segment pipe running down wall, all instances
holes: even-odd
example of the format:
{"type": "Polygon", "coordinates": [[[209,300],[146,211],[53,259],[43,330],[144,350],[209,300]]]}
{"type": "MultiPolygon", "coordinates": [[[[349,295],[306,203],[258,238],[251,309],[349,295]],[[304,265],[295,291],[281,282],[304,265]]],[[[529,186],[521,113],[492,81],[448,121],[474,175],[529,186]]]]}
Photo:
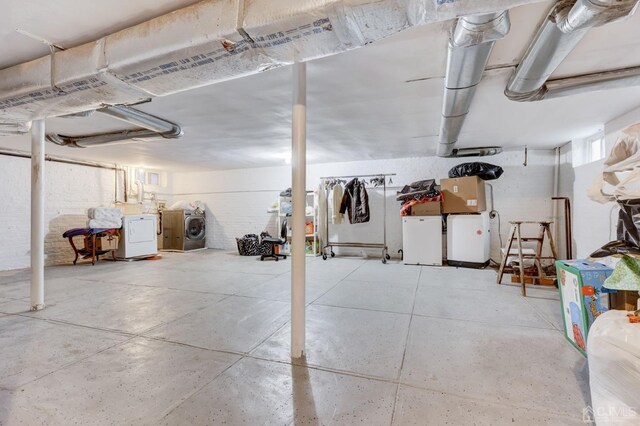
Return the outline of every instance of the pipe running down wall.
{"type": "Polygon", "coordinates": [[[268,0],[206,0],[86,44],[61,51],[54,50],[50,55],[0,71],[0,123],[24,123],[37,119],[78,113],[111,105],[130,104],[158,96],[163,96],[260,72],[273,68],[331,55],[360,47],[413,26],[448,20],[458,16],[491,13],[540,0],[467,0],[445,1],[423,0],[268,0]]]}
{"type": "Polygon", "coordinates": [[[507,10],[488,14],[461,17],[457,21],[449,42],[444,97],[437,155],[443,157],[450,157],[454,152],[454,147],[458,139],[475,94],[477,86],[480,82],[496,40],[505,36],[511,27],[507,10]]]}
{"type": "Polygon", "coordinates": [[[634,13],[640,0],[561,0],[552,7],[507,85],[505,95],[510,99],[516,101],[533,101],[591,91],[618,87],[625,85],[640,83],[640,69],[617,70],[572,78],[568,78],[547,82],[551,75],[583,38],[589,29],[628,17],[634,13]]]}

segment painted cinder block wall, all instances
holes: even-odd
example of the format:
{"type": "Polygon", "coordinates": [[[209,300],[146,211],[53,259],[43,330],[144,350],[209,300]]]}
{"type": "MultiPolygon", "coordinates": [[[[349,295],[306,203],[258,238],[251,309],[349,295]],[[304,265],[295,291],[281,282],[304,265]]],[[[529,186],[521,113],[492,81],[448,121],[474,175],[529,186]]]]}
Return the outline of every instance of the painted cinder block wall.
{"type": "MultiPolygon", "coordinates": [[[[67,241],[61,237],[65,230],[75,227],[84,227],[86,223],[86,213],[88,208],[98,206],[112,206],[115,199],[116,185],[114,171],[82,166],[57,163],[46,161],[45,166],[45,260],[47,265],[64,263],[73,261],[72,251],[67,241]]],[[[0,211],[0,270],[27,268],[30,264],[30,159],[4,156],[0,156],[0,173],[2,177],[0,188],[0,197],[2,204],[0,211]]]]}
{"type": "MultiPolygon", "coordinates": [[[[405,184],[422,179],[446,177],[450,168],[462,162],[478,160],[500,165],[506,171],[499,180],[489,182],[494,188],[494,206],[501,216],[503,241],[507,238],[510,220],[550,220],[552,215],[551,198],[553,193],[554,153],[550,150],[529,150],[528,165],[524,168],[524,151],[506,152],[496,156],[470,160],[429,157],[349,162],[308,165],[307,170],[307,190],[314,190],[322,176],[386,173],[397,173],[387,196],[387,236],[390,253],[394,256],[402,246],[401,219],[399,215],[400,204],[395,200],[395,192],[405,184]]],[[[275,235],[276,215],[266,211],[276,200],[280,191],[290,186],[291,171],[289,166],[208,172],[173,173],[173,200],[202,201],[207,205],[207,243],[210,248],[232,250],[236,248],[235,238],[248,233],[259,233],[265,229],[275,235]]],[[[382,189],[369,188],[372,218],[368,224],[354,224],[330,225],[332,240],[347,241],[380,242],[382,238],[382,189]]],[[[492,220],[492,258],[500,260],[500,244],[498,236],[498,220],[492,220]]],[[[375,250],[371,255],[379,255],[375,250]]]]}

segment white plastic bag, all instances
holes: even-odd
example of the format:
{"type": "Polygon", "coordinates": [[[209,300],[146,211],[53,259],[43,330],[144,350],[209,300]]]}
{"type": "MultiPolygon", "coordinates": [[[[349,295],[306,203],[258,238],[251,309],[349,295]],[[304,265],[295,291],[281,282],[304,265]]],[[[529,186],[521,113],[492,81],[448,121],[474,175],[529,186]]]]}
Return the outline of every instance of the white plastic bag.
{"type": "Polygon", "coordinates": [[[600,315],[595,321],[589,330],[587,347],[592,404],[590,408],[585,408],[585,419],[592,416],[598,426],[614,425],[635,426],[640,425],[640,324],[629,323],[626,311],[611,310],[600,315]]]}
{"type": "Polygon", "coordinates": [[[611,152],[605,161],[603,172],[598,175],[587,191],[587,195],[594,201],[604,204],[613,201],[622,201],[640,199],[640,123],[628,127],[623,131],[624,135],[617,140],[611,152]]]}
{"type": "Polygon", "coordinates": [[[198,210],[203,212],[205,209],[204,204],[199,200],[191,202],[182,200],[174,203],[169,209],[172,210],[187,210],[196,211],[198,210]]]}

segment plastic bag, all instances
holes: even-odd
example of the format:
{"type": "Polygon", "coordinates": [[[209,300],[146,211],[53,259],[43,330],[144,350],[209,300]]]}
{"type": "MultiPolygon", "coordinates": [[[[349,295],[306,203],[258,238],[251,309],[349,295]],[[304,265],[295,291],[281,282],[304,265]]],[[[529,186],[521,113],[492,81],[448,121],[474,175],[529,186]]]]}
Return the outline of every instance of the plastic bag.
{"type": "Polygon", "coordinates": [[[504,172],[500,166],[479,162],[474,162],[470,163],[463,163],[456,166],[451,169],[448,174],[449,178],[472,176],[477,176],[484,180],[491,180],[498,179],[504,172]]]}
{"type": "Polygon", "coordinates": [[[633,200],[635,201],[619,202],[618,204],[620,208],[619,213],[617,231],[617,236],[618,240],[626,241],[636,248],[640,249],[640,200],[633,200]]]}
{"type": "Polygon", "coordinates": [[[204,204],[198,200],[191,202],[183,200],[176,202],[170,206],[169,210],[187,210],[199,212],[204,212],[205,208],[204,204]]]}
{"type": "Polygon", "coordinates": [[[594,201],[604,204],[613,201],[624,201],[640,199],[640,123],[624,129],[624,135],[617,140],[604,164],[603,172],[598,175],[587,191],[588,197],[594,201]]]}
{"type": "Polygon", "coordinates": [[[597,258],[601,258],[610,256],[618,254],[619,255],[631,254],[640,256],[640,249],[637,247],[626,241],[620,240],[616,240],[608,243],[603,246],[599,249],[590,254],[590,257],[597,258]]]}
{"type": "Polygon", "coordinates": [[[412,200],[418,200],[440,196],[440,192],[435,183],[435,179],[428,179],[414,182],[409,185],[405,185],[402,190],[397,192],[397,201],[401,201],[405,203],[412,200]]]}
{"type": "Polygon", "coordinates": [[[589,331],[587,348],[592,406],[585,409],[585,416],[590,420],[594,420],[598,426],[611,425],[637,426],[640,422],[640,354],[640,325],[629,323],[626,311],[619,311],[613,310],[604,313],[595,320],[589,331]]]}
{"type": "Polygon", "coordinates": [[[616,265],[613,272],[604,282],[603,286],[609,289],[620,290],[637,291],[637,286],[640,281],[640,260],[627,255],[625,255],[616,265]]]}

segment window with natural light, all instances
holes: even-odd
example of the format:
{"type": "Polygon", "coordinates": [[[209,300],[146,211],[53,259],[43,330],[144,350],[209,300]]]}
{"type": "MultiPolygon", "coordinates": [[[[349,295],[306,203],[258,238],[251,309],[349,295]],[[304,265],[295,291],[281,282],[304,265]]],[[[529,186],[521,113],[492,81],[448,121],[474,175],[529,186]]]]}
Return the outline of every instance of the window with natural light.
{"type": "Polygon", "coordinates": [[[575,167],[601,160],[605,157],[605,140],[603,131],[586,138],[576,139],[572,141],[571,146],[573,165],[575,167]]]}

